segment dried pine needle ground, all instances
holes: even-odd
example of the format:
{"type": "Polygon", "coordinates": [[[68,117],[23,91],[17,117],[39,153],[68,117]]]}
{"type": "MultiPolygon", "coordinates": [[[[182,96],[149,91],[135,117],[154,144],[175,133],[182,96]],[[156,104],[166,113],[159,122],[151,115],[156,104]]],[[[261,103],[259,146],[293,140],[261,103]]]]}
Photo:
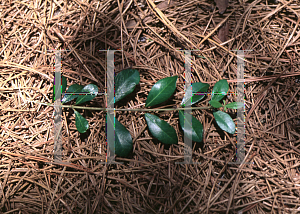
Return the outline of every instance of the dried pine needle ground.
{"type": "MultiPolygon", "coordinates": [[[[212,2],[150,1],[68,1],[11,1],[0,1],[0,104],[1,182],[0,191],[1,213],[225,213],[299,213],[299,135],[300,126],[299,79],[299,20],[300,8],[297,1],[271,3],[261,0],[250,2],[231,1],[222,16],[212,2]],[[115,64],[116,72],[128,67],[137,68],[142,76],[137,90],[123,102],[118,103],[115,108],[143,108],[151,86],[160,79],[174,75],[179,75],[176,94],[165,104],[172,107],[180,103],[184,90],[184,50],[198,49],[192,53],[192,81],[213,83],[220,79],[228,79],[231,93],[235,91],[237,64],[236,50],[245,50],[245,75],[246,143],[245,150],[248,164],[237,165],[231,163],[235,157],[236,137],[225,133],[218,129],[209,110],[196,110],[192,113],[201,121],[205,129],[203,144],[193,147],[193,161],[201,163],[196,165],[182,165],[174,163],[183,161],[183,136],[178,124],[178,113],[170,112],[160,115],[175,128],[179,138],[179,145],[165,146],[150,136],[142,112],[117,113],[117,118],[130,132],[134,140],[133,152],[129,158],[115,158],[125,164],[105,165],[105,113],[100,111],[81,111],[91,124],[87,134],[77,133],[73,111],[67,109],[63,111],[63,164],[53,164],[53,107],[40,105],[34,102],[51,103],[55,60],[53,50],[72,50],[62,52],[62,72],[70,84],[95,84],[104,92],[106,84],[106,50],[124,50],[115,52],[115,64]]],[[[104,107],[105,96],[97,96],[88,106],[104,107]]],[[[235,97],[231,94],[227,100],[234,101],[235,97]]],[[[208,105],[208,99],[199,105],[208,105]]]]}

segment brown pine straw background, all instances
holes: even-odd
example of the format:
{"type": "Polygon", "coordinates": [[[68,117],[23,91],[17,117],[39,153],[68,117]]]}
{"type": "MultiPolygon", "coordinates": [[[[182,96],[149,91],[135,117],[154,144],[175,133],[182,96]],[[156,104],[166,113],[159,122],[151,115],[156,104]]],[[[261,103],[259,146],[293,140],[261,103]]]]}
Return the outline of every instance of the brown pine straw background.
{"type": "MultiPolygon", "coordinates": [[[[299,1],[280,0],[276,1],[230,1],[225,12],[221,14],[214,1],[202,0],[191,1],[117,0],[90,1],[82,0],[37,0],[31,1],[1,0],[0,5],[0,140],[1,144],[0,213],[300,213],[299,145],[300,141],[300,73],[299,69],[300,57],[300,8],[299,1]],[[63,108],[63,160],[67,164],[53,164],[53,107],[42,105],[35,102],[52,103],[55,56],[51,50],[70,49],[62,53],[62,72],[69,84],[97,84],[100,93],[105,91],[106,52],[101,50],[124,50],[115,52],[116,74],[124,68],[138,69],[141,79],[134,92],[115,105],[116,108],[143,108],[150,89],[160,79],[178,74],[177,88],[173,96],[159,107],[178,108],[184,95],[184,53],[179,49],[200,49],[192,53],[192,82],[209,82],[211,91],[215,82],[221,79],[228,79],[230,92],[236,91],[237,49],[251,50],[245,52],[245,129],[246,133],[245,160],[254,164],[230,164],[235,158],[236,136],[225,133],[216,124],[211,110],[194,110],[193,115],[205,126],[203,143],[196,143],[193,149],[193,161],[202,163],[197,165],[182,165],[174,163],[183,161],[184,144],[177,111],[152,113],[174,126],[179,139],[178,145],[164,145],[149,134],[143,112],[116,112],[117,119],[129,130],[133,140],[133,150],[128,158],[115,158],[123,164],[105,165],[106,134],[105,129],[105,111],[77,110],[88,120],[90,127],[87,133],[81,135],[76,129],[73,109],[63,108]]],[[[105,107],[105,95],[100,95],[82,106],[95,107],[105,107]]],[[[209,96],[194,106],[208,106],[209,96]]],[[[228,102],[235,101],[235,96],[231,93],[224,99],[228,102]]],[[[236,110],[228,110],[229,114],[236,120],[236,110]]]]}

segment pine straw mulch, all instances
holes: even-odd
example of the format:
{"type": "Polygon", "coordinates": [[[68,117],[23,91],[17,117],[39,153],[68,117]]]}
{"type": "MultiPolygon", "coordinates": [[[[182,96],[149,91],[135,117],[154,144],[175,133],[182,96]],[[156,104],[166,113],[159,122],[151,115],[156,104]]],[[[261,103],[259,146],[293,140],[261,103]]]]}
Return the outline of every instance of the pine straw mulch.
{"type": "MultiPolygon", "coordinates": [[[[280,0],[276,3],[259,0],[249,2],[235,1],[230,3],[225,13],[221,15],[211,1],[173,1],[158,2],[133,0],[124,2],[110,0],[85,2],[76,0],[65,3],[61,1],[1,1],[0,14],[1,27],[0,32],[0,90],[1,108],[0,112],[1,172],[0,197],[2,213],[235,213],[298,213],[300,205],[299,146],[300,127],[299,78],[300,18],[300,7],[297,2],[280,0]],[[105,111],[79,111],[89,120],[90,128],[86,135],[76,131],[73,109],[63,109],[63,130],[64,164],[53,163],[53,108],[35,102],[51,103],[55,60],[53,50],[61,49],[74,50],[62,53],[62,73],[67,77],[68,85],[76,83],[84,85],[92,83],[97,85],[102,93],[105,88],[106,52],[100,50],[124,49],[115,53],[116,74],[124,68],[131,67],[140,70],[141,82],[132,94],[117,104],[115,108],[144,108],[144,104],[152,85],[160,79],[174,75],[179,75],[176,92],[163,107],[175,107],[179,105],[184,94],[184,53],[178,49],[201,49],[192,53],[193,81],[210,82],[211,88],[218,79],[228,79],[231,93],[236,89],[236,49],[245,49],[245,57],[246,161],[254,164],[230,164],[235,158],[235,135],[230,135],[220,130],[213,119],[211,110],[195,110],[192,114],[204,124],[204,141],[193,148],[193,161],[201,163],[196,165],[174,164],[183,160],[183,134],[178,125],[178,112],[154,113],[168,122],[175,128],[179,138],[179,145],[162,145],[149,134],[142,112],[116,112],[117,118],[130,132],[134,141],[133,153],[127,159],[116,157],[116,160],[125,164],[105,165],[105,111]]],[[[105,107],[104,96],[99,95],[86,106],[105,107]]],[[[207,106],[210,99],[206,99],[195,106],[207,106]]],[[[234,101],[234,96],[229,94],[226,101],[234,101]]],[[[229,114],[236,115],[233,109],[229,114]]]]}

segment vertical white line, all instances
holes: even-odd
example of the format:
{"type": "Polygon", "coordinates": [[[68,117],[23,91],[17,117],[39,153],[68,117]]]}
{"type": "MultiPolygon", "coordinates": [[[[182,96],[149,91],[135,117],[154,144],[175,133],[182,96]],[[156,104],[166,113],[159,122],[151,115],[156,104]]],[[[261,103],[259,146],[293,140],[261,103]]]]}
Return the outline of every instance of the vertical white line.
{"type": "MultiPolygon", "coordinates": [[[[243,105],[243,108],[238,109],[237,112],[237,151],[236,149],[237,157],[237,163],[241,164],[245,157],[245,108],[243,105]]],[[[244,50],[238,50],[237,53],[238,58],[237,59],[237,102],[242,102],[244,105],[244,85],[245,81],[244,76],[244,50]]]]}
{"type": "Polygon", "coordinates": [[[115,150],[115,121],[114,100],[114,52],[116,52],[112,50],[108,50],[107,53],[107,105],[107,125],[106,123],[107,129],[107,164],[110,164],[114,162],[115,150]],[[114,102],[109,102],[112,100],[114,102]],[[109,122],[112,121],[113,123],[109,122]]]}
{"type": "MultiPolygon", "coordinates": [[[[191,75],[191,50],[185,50],[185,96],[190,97],[192,97],[193,93],[192,94],[191,75]]],[[[196,164],[192,162],[192,139],[188,138],[188,136],[184,134],[184,161],[182,162],[176,162],[176,164],[196,164]]],[[[192,131],[192,116],[191,114],[192,110],[190,109],[186,109],[187,106],[187,108],[191,108],[191,104],[192,100],[188,98],[188,100],[185,104],[184,109],[185,107],[184,114],[184,130],[191,133],[192,131]]],[[[181,114],[180,111],[179,114],[181,114]]]]}
{"type": "Polygon", "coordinates": [[[55,91],[54,112],[54,161],[62,161],[62,138],[61,134],[62,124],[62,118],[61,97],[61,51],[56,51],[55,54],[55,82],[54,80],[55,87],[55,91]]]}
{"type": "MultiPolygon", "coordinates": [[[[191,75],[191,51],[189,50],[185,50],[185,88],[186,96],[191,97],[192,97],[191,75]]],[[[192,163],[192,139],[188,138],[188,136],[184,134],[184,145],[185,143],[184,152],[184,161],[187,165],[192,163]]],[[[184,112],[184,127],[186,131],[187,132],[192,133],[192,120],[191,109],[185,109],[184,112]]],[[[188,101],[185,106],[185,108],[191,108],[191,99],[188,99],[188,101]]]]}

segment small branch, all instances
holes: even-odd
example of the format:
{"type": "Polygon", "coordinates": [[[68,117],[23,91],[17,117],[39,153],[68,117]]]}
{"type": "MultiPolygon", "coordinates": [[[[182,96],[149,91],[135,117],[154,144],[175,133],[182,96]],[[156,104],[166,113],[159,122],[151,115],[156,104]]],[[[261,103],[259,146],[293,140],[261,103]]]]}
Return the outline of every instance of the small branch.
{"type": "MultiPolygon", "coordinates": [[[[204,109],[208,109],[212,108],[211,106],[199,107],[181,108],[175,108],[157,109],[115,109],[117,108],[112,109],[106,108],[88,107],[81,106],[67,105],[61,105],[62,108],[82,109],[92,110],[103,111],[111,110],[118,111],[137,111],[141,112],[160,111],[171,111],[188,110],[195,110],[204,109]]],[[[54,104],[47,103],[43,103],[31,101],[32,102],[43,105],[50,106],[54,107],[54,104]]]]}

